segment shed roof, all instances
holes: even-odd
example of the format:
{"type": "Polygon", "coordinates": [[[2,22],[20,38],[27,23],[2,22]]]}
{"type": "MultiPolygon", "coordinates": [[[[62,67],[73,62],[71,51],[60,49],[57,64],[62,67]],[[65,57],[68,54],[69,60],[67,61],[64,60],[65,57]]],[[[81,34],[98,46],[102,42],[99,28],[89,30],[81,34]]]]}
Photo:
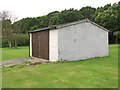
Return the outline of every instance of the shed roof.
{"type": "Polygon", "coordinates": [[[83,19],[85,20],[81,20],[69,23],[62,24],[58,25],[54,25],[49,27],[39,29],[31,31],[29,31],[30,33],[37,32],[45,30],[49,30],[61,28],[69,26],[74,25],[85,22],[89,22],[94,25],[108,32],[109,32],[109,30],[93,22],[88,19],[83,19]]]}

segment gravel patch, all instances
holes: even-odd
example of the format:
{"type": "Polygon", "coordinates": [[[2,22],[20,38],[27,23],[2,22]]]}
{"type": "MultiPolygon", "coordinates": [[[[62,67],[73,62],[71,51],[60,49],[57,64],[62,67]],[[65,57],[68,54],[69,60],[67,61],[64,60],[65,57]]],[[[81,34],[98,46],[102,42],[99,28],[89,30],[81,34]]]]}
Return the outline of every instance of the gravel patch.
{"type": "Polygon", "coordinates": [[[0,65],[2,65],[0,68],[3,66],[5,67],[9,67],[10,66],[22,64],[26,62],[36,63],[37,62],[42,63],[40,64],[50,63],[50,61],[43,59],[38,58],[40,59],[37,58],[34,58],[28,57],[30,58],[18,58],[4,61],[0,61],[0,65]]]}

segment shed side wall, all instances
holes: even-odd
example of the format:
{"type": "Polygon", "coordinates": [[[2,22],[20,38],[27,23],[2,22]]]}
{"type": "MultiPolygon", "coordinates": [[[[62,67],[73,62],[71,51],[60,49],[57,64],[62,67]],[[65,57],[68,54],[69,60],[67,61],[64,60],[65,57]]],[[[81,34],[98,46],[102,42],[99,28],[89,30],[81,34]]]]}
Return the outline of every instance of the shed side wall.
{"type": "Polygon", "coordinates": [[[54,30],[49,30],[49,60],[52,61],[57,61],[58,59],[58,30],[56,29],[54,30]]]}
{"type": "Polygon", "coordinates": [[[58,29],[58,51],[59,53],[58,58],[59,62],[61,60],[68,60],[70,61],[75,60],[88,59],[86,58],[99,57],[108,56],[108,32],[107,32],[96,26],[88,22],[83,22],[85,23],[82,23],[74,25],[71,26],[58,29]]]}

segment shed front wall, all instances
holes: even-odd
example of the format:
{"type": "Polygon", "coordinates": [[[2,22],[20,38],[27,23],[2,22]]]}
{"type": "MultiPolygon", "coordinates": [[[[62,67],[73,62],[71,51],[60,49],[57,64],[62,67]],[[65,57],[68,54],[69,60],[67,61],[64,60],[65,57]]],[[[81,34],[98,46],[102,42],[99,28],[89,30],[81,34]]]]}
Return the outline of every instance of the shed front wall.
{"type": "Polygon", "coordinates": [[[52,61],[57,61],[58,59],[58,30],[56,29],[52,30],[50,30],[49,33],[49,60],[52,61]]]}
{"type": "Polygon", "coordinates": [[[58,58],[59,62],[61,60],[66,60],[70,61],[77,60],[85,59],[95,57],[99,57],[108,56],[108,32],[107,32],[96,26],[88,22],[83,22],[85,23],[82,23],[58,29],[58,58]]]}
{"type": "Polygon", "coordinates": [[[29,45],[30,43],[29,48],[29,56],[32,57],[32,33],[30,33],[29,40],[29,45]]]}

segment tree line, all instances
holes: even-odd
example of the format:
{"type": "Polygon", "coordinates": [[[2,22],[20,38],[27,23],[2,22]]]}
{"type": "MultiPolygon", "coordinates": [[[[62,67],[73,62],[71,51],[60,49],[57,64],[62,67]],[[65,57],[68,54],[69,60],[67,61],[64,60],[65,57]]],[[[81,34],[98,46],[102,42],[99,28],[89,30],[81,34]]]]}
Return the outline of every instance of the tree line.
{"type": "MultiPolygon", "coordinates": [[[[80,20],[87,18],[96,23],[110,30],[109,35],[109,43],[117,43],[119,38],[120,38],[120,19],[119,15],[120,11],[120,2],[116,3],[112,4],[114,5],[108,4],[103,7],[100,7],[96,8],[88,6],[84,7],[83,6],[80,10],[72,8],[67,10],[66,9],[61,11],[62,12],[57,11],[51,12],[48,14],[43,16],[30,18],[31,17],[24,18],[18,21],[13,23],[10,28],[12,29],[11,33],[14,33],[10,35],[15,36],[13,37],[11,42],[14,42],[15,47],[16,46],[15,43],[17,44],[20,45],[19,40],[18,41],[17,36],[25,38],[26,35],[27,39],[25,39],[27,42],[24,41],[25,45],[28,45],[29,41],[28,39],[28,35],[27,35],[29,31],[35,30],[41,28],[48,27],[54,25],[62,24],[70,22],[72,22],[80,20]]],[[[8,34],[10,33],[7,30],[8,34]]],[[[7,39],[10,39],[9,36],[7,39]]],[[[7,40],[9,41],[11,40],[7,40]]]]}

